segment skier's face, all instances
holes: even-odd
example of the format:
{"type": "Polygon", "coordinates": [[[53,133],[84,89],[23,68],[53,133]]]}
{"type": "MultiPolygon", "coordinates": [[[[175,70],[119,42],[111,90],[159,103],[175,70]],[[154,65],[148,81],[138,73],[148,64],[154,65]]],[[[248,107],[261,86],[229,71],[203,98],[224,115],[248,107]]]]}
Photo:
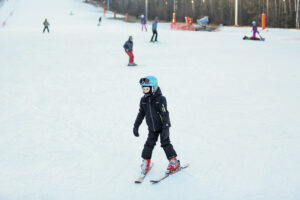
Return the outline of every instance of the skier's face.
{"type": "Polygon", "coordinates": [[[148,94],[150,91],[150,87],[143,87],[143,92],[144,94],[148,94]]]}

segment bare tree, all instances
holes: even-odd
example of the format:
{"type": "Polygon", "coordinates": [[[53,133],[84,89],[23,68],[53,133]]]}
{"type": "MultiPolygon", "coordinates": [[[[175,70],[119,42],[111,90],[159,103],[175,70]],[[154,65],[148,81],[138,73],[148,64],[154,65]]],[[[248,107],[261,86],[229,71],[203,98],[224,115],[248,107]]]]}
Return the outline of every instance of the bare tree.
{"type": "Polygon", "coordinates": [[[300,0],[297,0],[296,11],[296,28],[300,28],[299,16],[300,8],[300,0]]]}
{"type": "MultiPolygon", "coordinates": [[[[239,25],[249,25],[254,20],[260,24],[261,14],[266,11],[267,17],[267,27],[295,27],[300,28],[300,0],[148,0],[148,16],[150,20],[157,16],[158,16],[160,20],[172,20],[172,13],[176,10],[177,21],[180,22],[185,20],[185,16],[192,17],[198,19],[204,16],[209,16],[211,23],[219,24],[232,25],[237,24],[237,21],[239,25]],[[238,7],[234,6],[236,2],[238,2],[238,7]],[[235,12],[235,8],[238,8],[238,12],[235,12]],[[235,13],[237,13],[237,19],[235,17],[235,13]]],[[[146,0],[110,0],[110,7],[112,11],[116,11],[124,14],[128,13],[132,15],[138,15],[145,14],[145,4],[146,0]]],[[[108,0],[92,0],[104,3],[107,7],[108,0]]]]}

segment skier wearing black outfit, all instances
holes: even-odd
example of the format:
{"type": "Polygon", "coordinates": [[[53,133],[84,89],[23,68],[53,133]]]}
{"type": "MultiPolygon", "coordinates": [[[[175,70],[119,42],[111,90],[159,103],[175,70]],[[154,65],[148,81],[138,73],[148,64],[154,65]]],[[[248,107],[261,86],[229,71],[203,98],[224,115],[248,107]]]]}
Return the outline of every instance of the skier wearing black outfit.
{"type": "Polygon", "coordinates": [[[101,25],[102,17],[100,16],[98,20],[98,26],[100,26],[101,25]]]}
{"type": "Polygon", "coordinates": [[[143,89],[144,95],[141,99],[140,104],[139,112],[135,121],[133,131],[134,134],[137,138],[139,135],[138,130],[144,118],[146,117],[146,124],[147,122],[149,132],[148,137],[143,149],[142,154],[143,161],[142,166],[142,173],[145,174],[150,170],[150,166],[153,148],[154,149],[159,136],[160,138],[161,146],[163,149],[169,162],[167,170],[168,173],[172,171],[177,170],[180,166],[179,160],[176,159],[177,155],[170,141],[170,134],[169,129],[171,125],[169,115],[167,108],[167,103],[166,99],[162,94],[161,90],[158,86],[158,82],[156,78],[152,76],[146,76],[148,77],[140,79],[140,83],[143,89]]]}
{"type": "Polygon", "coordinates": [[[49,34],[49,25],[50,25],[48,21],[47,20],[46,18],[45,21],[43,23],[44,27],[43,32],[44,34],[45,30],[47,30],[49,34]]]}

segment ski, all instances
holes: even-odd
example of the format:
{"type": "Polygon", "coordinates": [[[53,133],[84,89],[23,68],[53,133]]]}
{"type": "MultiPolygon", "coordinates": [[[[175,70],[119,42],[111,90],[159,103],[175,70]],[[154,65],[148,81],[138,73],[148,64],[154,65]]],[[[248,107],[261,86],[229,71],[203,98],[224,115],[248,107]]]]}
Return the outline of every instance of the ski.
{"type": "Polygon", "coordinates": [[[138,66],[138,64],[134,63],[130,63],[126,66],[131,67],[138,66]]]}
{"type": "Polygon", "coordinates": [[[133,66],[129,66],[127,65],[128,68],[135,68],[133,69],[138,68],[146,67],[146,65],[144,64],[137,64],[133,66]]]}
{"type": "Polygon", "coordinates": [[[158,183],[165,179],[171,175],[172,175],[182,170],[183,169],[187,168],[188,166],[189,168],[189,164],[185,164],[187,165],[182,166],[177,170],[170,173],[167,173],[162,177],[156,180],[150,180],[151,183],[154,184],[158,183]]]}
{"type": "Polygon", "coordinates": [[[162,42],[158,41],[149,41],[149,43],[156,44],[162,44],[162,42]]]}
{"type": "Polygon", "coordinates": [[[145,178],[152,168],[154,164],[152,162],[149,170],[146,174],[141,174],[139,178],[134,182],[137,184],[141,184],[144,180],[145,178]]]}

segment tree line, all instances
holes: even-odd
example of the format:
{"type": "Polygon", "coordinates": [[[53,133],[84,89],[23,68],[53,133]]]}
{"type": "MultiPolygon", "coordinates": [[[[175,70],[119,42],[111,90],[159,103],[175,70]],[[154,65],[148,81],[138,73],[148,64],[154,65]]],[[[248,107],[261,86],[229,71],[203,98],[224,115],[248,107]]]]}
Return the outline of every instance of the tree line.
{"type": "MultiPolygon", "coordinates": [[[[192,17],[194,21],[204,16],[209,16],[210,22],[214,24],[234,25],[235,21],[235,4],[236,0],[148,0],[148,18],[153,19],[157,16],[161,20],[172,21],[172,14],[175,10],[177,17],[177,21],[184,21],[186,16],[192,17]]],[[[275,27],[290,28],[299,27],[299,0],[238,0],[238,25],[251,25],[252,20],[256,20],[259,26],[261,22],[261,14],[266,13],[266,22],[268,27],[275,27]]],[[[138,15],[145,14],[145,0],[93,0],[107,6],[108,2],[109,1],[109,6],[110,10],[119,12],[120,13],[128,13],[132,15],[138,15]]]]}

